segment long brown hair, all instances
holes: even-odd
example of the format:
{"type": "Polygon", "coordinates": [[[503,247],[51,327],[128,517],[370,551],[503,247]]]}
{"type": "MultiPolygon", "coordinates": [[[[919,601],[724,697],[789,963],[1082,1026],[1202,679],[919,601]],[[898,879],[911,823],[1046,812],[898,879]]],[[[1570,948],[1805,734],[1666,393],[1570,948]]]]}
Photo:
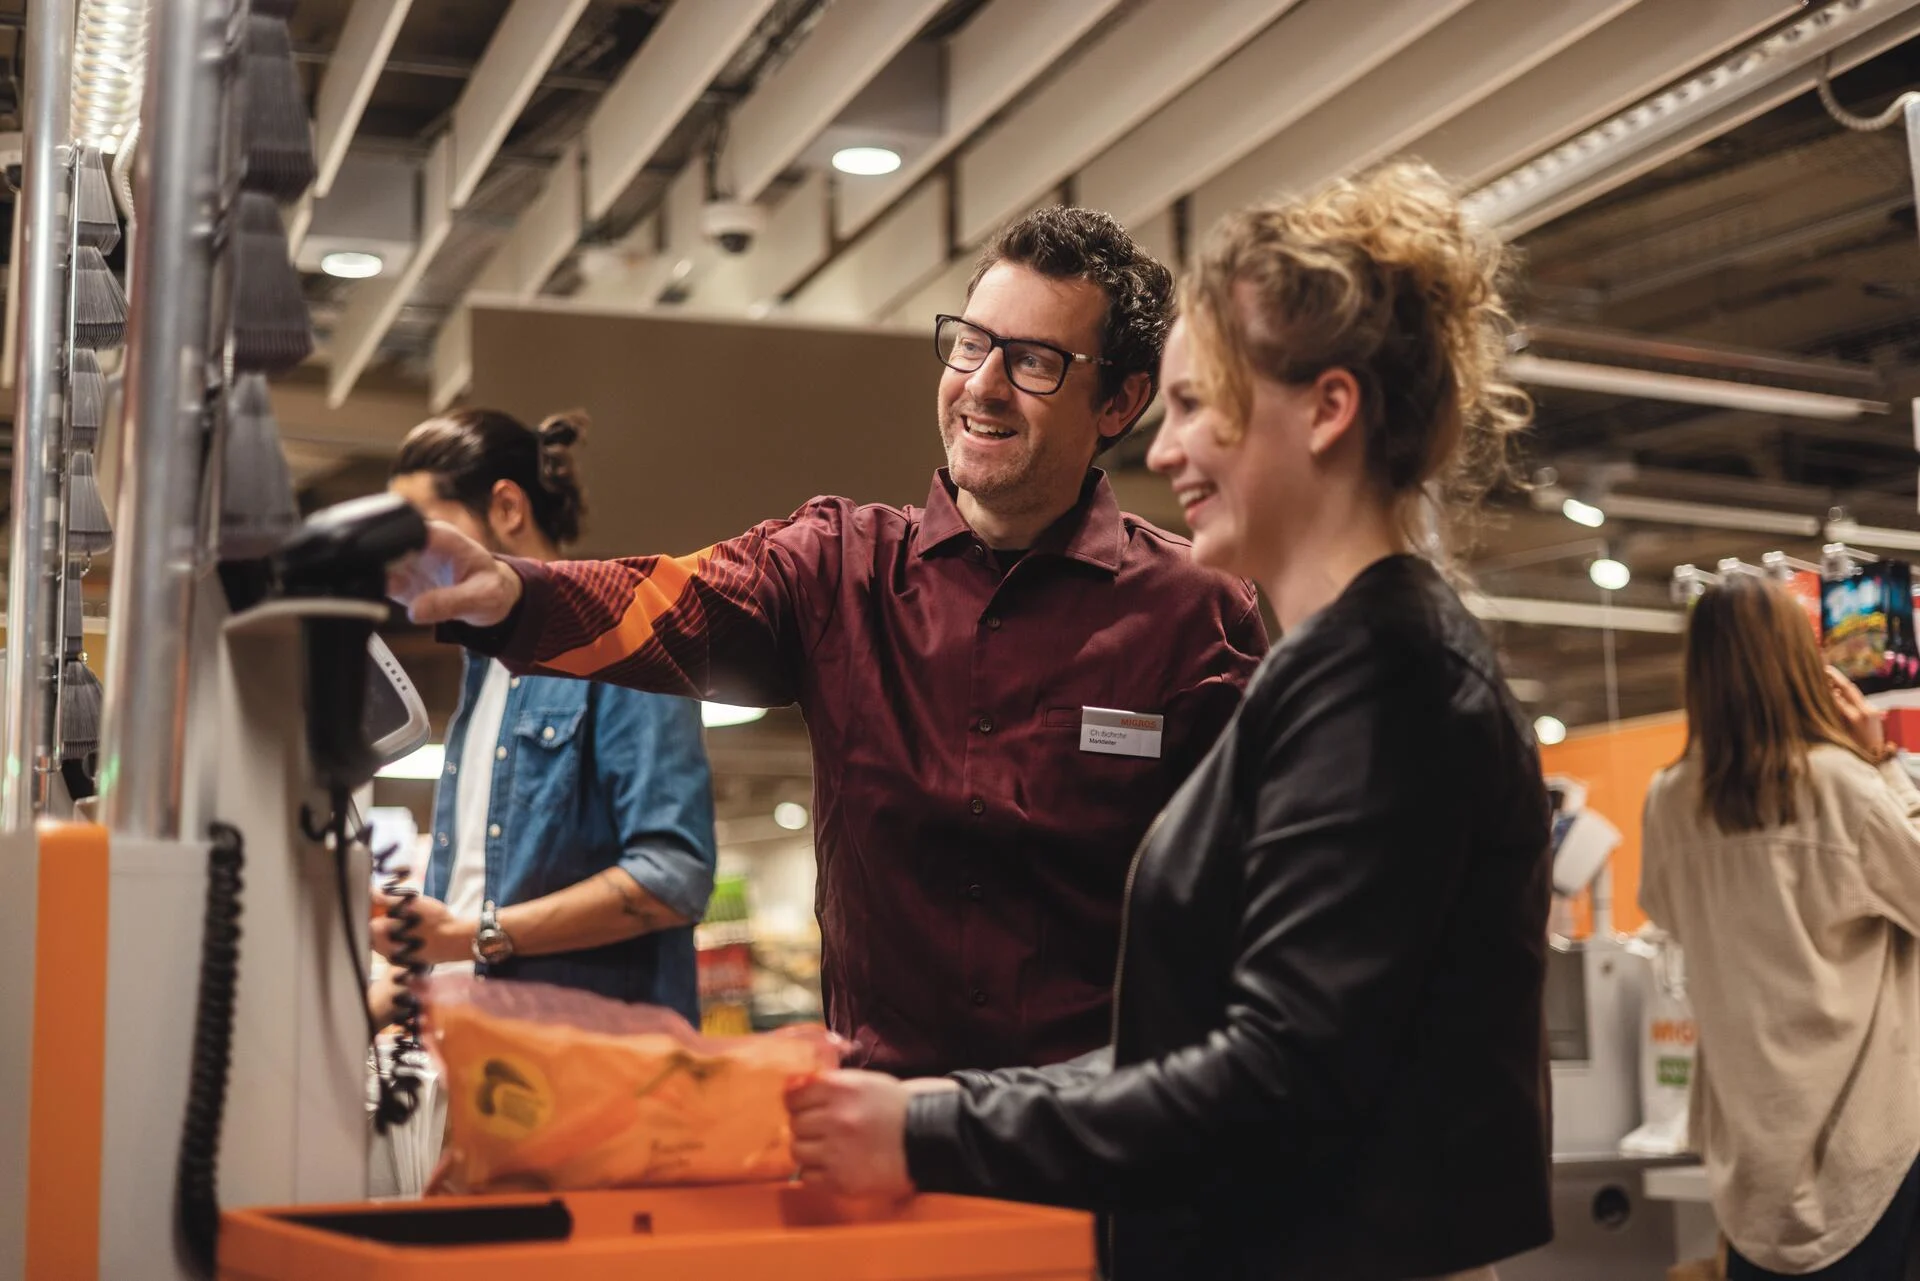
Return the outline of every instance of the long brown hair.
{"type": "Polygon", "coordinates": [[[1698,752],[1702,773],[1702,806],[1723,832],[1732,834],[1792,823],[1798,818],[1795,794],[1811,746],[1829,743],[1860,753],[1838,709],[1806,614],[1784,589],[1752,575],[1734,574],[1707,590],[1694,603],[1686,632],[1684,673],[1689,753],[1698,752]]]}

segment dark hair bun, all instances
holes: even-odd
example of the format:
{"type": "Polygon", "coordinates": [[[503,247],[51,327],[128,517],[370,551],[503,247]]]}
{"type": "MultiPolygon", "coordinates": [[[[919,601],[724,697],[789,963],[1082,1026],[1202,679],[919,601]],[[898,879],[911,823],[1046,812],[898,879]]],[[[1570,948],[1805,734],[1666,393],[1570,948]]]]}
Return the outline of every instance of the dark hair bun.
{"type": "Polygon", "coordinates": [[[543,447],[567,448],[579,442],[586,432],[591,420],[584,410],[577,409],[550,416],[539,425],[537,433],[543,447]]]}
{"type": "Polygon", "coordinates": [[[558,524],[565,533],[564,541],[570,542],[577,538],[586,505],[574,464],[573,448],[583,437],[590,421],[584,410],[573,410],[550,416],[537,427],[540,485],[559,500],[558,524]]]}

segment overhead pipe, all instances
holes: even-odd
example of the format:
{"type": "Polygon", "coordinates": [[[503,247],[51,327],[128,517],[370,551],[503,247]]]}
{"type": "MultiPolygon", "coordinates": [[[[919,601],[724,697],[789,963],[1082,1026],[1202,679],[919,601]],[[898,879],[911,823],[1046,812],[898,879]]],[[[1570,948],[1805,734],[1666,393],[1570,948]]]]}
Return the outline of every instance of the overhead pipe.
{"type": "Polygon", "coordinates": [[[101,749],[101,817],[116,832],[147,839],[172,840],[180,835],[193,603],[204,434],[209,420],[211,304],[220,167],[219,140],[228,5],[218,0],[168,0],[156,7],[142,105],[135,183],[140,215],[134,220],[121,432],[121,477],[115,526],[119,537],[110,598],[110,638],[101,749]]]}
{"type": "Polygon", "coordinates": [[[70,105],[68,96],[74,54],[74,11],[71,0],[35,0],[29,7],[24,38],[27,81],[24,107],[18,325],[15,358],[15,448],[12,472],[5,675],[4,756],[0,758],[0,829],[24,831],[48,806],[57,765],[53,760],[62,620],[59,616],[61,485],[64,403],[64,354],[68,349],[67,265],[71,234],[69,168],[70,105]]]}

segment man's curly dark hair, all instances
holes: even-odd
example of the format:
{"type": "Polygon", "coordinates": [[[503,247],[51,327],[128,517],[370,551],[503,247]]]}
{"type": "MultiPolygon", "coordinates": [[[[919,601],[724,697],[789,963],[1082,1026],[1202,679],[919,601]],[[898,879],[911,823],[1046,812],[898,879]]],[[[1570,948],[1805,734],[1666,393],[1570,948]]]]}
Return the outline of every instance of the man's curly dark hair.
{"type": "MultiPolygon", "coordinates": [[[[1114,363],[1100,367],[1100,393],[1103,400],[1118,393],[1129,376],[1144,372],[1155,386],[1160,358],[1173,317],[1174,282],[1170,270],[1141,249],[1121,225],[1106,213],[1082,208],[1055,206],[1038,210],[1006,226],[984,247],[966,292],[969,298],[987,271],[1001,261],[1022,266],[1054,279],[1090,281],[1101,289],[1109,301],[1099,351],[1093,353],[1114,363]]],[[[1100,450],[1108,449],[1126,436],[1127,431],[1101,441],[1100,450]]],[[[1152,400],[1151,391],[1140,413],[1152,400]]]]}

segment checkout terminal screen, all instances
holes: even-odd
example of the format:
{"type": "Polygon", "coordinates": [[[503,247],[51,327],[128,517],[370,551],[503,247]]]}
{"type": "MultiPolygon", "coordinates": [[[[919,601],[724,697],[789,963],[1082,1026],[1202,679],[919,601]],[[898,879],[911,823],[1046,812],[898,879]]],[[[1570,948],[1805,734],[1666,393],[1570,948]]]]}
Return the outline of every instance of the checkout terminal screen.
{"type": "Polygon", "coordinates": [[[411,713],[408,705],[371,649],[367,653],[367,689],[362,718],[362,729],[365,741],[372,744],[379,744],[407,728],[411,720],[411,713]]]}

